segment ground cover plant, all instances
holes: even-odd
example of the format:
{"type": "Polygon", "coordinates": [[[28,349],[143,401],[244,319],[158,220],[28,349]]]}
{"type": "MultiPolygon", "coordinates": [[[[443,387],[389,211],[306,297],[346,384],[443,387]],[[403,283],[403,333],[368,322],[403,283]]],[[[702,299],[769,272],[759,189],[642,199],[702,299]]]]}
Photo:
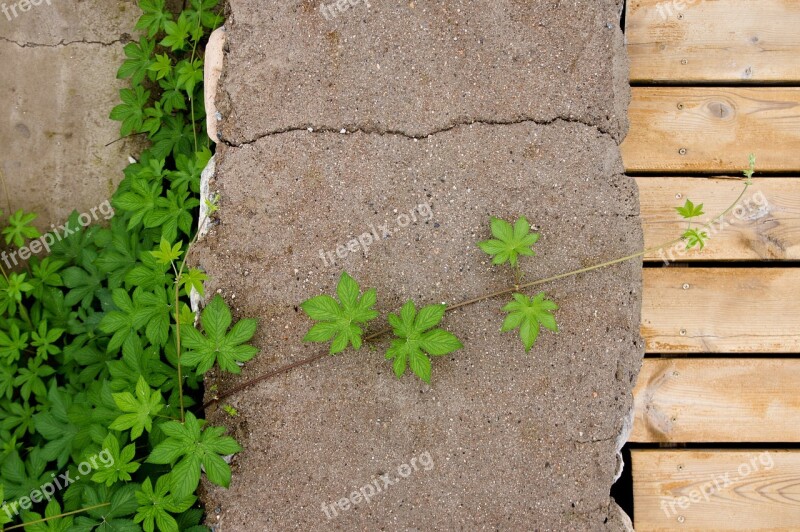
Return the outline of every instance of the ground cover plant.
{"type": "Polygon", "coordinates": [[[202,375],[216,361],[222,369],[239,372],[236,363],[252,358],[257,350],[244,344],[255,331],[255,320],[243,320],[233,325],[229,308],[220,297],[213,298],[204,311],[199,332],[188,304],[191,289],[203,293],[203,272],[185,267],[186,254],[198,228],[200,174],[213,153],[204,127],[202,51],[209,33],[223,21],[217,0],[191,0],[180,13],[169,13],[163,0],[140,0],[139,39],[124,46],[125,59],[117,75],[130,81],[109,117],[121,123],[121,136],[145,136],[149,145],[125,171],[125,176],[111,200],[115,212],[107,226],[83,224],[80,213],[72,213],[65,232],[43,235],[32,225],[37,215],[7,208],[9,217],[2,232],[5,246],[23,249],[49,248],[50,254],[13,269],[0,267],[0,499],[0,523],[5,530],[152,531],[204,530],[196,493],[203,473],[210,482],[227,487],[232,473],[226,459],[241,448],[222,428],[206,425],[199,403],[202,375]]]}

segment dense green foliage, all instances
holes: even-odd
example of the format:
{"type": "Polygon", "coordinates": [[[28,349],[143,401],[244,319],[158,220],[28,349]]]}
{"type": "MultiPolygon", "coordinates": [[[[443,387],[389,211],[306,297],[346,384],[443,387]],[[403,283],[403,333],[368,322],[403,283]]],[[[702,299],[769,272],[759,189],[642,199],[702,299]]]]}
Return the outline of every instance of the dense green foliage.
{"type": "Polygon", "coordinates": [[[216,0],[192,0],[180,15],[166,11],[163,0],[139,0],[143,15],[136,26],[144,35],[124,48],[126,59],[117,76],[131,80],[109,117],[121,122],[121,135],[145,135],[150,145],[127,170],[111,201],[106,225],[85,223],[89,216],[73,213],[65,227],[43,236],[31,225],[37,215],[20,211],[10,215],[2,234],[12,256],[32,255],[28,262],[2,268],[0,291],[0,498],[7,503],[0,510],[0,525],[26,523],[25,530],[144,531],[201,530],[202,511],[194,495],[203,472],[211,482],[227,487],[232,473],[225,458],[241,449],[221,428],[205,426],[197,401],[201,396],[202,375],[216,362],[223,370],[239,372],[238,364],[254,357],[256,349],[245,344],[255,332],[255,321],[243,320],[231,327],[231,311],[217,295],[202,313],[202,331],[194,328],[194,316],[187,303],[191,288],[202,292],[203,273],[183,266],[198,225],[200,173],[213,153],[204,128],[202,47],[208,35],[222,20],[216,0]],[[50,248],[41,258],[34,252],[50,248]]]}

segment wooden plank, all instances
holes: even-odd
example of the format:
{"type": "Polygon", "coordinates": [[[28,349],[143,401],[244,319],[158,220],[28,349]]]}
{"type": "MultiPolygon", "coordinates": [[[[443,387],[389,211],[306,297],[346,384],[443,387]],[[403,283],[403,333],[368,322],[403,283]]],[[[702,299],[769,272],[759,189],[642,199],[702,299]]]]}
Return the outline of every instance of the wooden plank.
{"type": "Polygon", "coordinates": [[[748,153],[757,154],[757,170],[772,172],[800,172],[800,92],[800,88],[793,88],[633,87],[629,110],[630,130],[621,147],[624,164],[628,172],[693,172],[737,174],[748,165],[748,153]]]}
{"type": "Polygon", "coordinates": [[[634,499],[634,524],[637,532],[654,531],[742,531],[771,530],[796,531],[800,526],[800,452],[785,450],[745,450],[741,451],[713,450],[631,450],[634,499]]]}
{"type": "Polygon", "coordinates": [[[646,351],[652,353],[797,353],[800,349],[800,269],[783,268],[645,268],[641,332],[646,342],[646,351]]]}
{"type": "MultiPolygon", "coordinates": [[[[713,224],[707,231],[710,238],[704,250],[693,249],[687,252],[683,243],[646,255],[645,260],[659,261],[760,260],[800,260],[800,178],[756,178],[745,196],[724,220],[713,224]]],[[[637,178],[646,248],[652,248],[674,239],[686,229],[686,223],[674,210],[688,198],[697,204],[703,202],[706,215],[699,220],[706,223],[725,211],[743,190],[742,181],[731,179],[677,178],[637,178]]]]}
{"type": "Polygon", "coordinates": [[[634,391],[635,417],[630,442],[800,442],[800,395],[797,390],[800,379],[800,359],[746,359],[730,358],[722,359],[661,358],[645,359],[634,391]]]}
{"type": "Polygon", "coordinates": [[[631,80],[635,82],[689,82],[696,83],[715,82],[742,83],[765,82],[800,82],[800,42],[797,38],[797,30],[800,26],[800,3],[792,0],[629,0],[627,9],[626,28],[631,80]]]}

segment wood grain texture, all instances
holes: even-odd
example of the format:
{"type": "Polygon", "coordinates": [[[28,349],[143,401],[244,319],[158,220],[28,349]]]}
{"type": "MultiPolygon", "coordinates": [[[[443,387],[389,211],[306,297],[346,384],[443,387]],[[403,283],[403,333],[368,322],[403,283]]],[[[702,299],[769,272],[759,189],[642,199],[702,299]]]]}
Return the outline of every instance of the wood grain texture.
{"type": "MultiPolygon", "coordinates": [[[[710,237],[705,249],[686,251],[684,243],[646,255],[645,260],[656,261],[706,261],[715,260],[730,261],[753,260],[800,260],[800,178],[757,178],[744,197],[722,221],[713,223],[707,231],[710,237]]],[[[742,191],[743,182],[733,179],[646,177],[637,179],[640,196],[641,212],[646,248],[651,248],[672,240],[686,229],[686,222],[675,212],[675,208],[689,198],[696,204],[703,203],[706,215],[699,219],[703,225],[726,210],[742,191]]]]}
{"type": "Polygon", "coordinates": [[[757,156],[757,170],[771,172],[800,172],[800,88],[766,88],[671,87],[667,88],[633,87],[629,110],[630,130],[621,147],[624,164],[628,172],[686,172],[739,174],[748,164],[748,154],[753,153],[757,156]]]}
{"type": "Polygon", "coordinates": [[[632,457],[635,509],[634,524],[637,532],[654,531],[760,531],[767,530],[796,531],[800,526],[800,452],[785,450],[632,450],[632,457]]]}
{"type": "Polygon", "coordinates": [[[646,352],[654,353],[798,353],[800,349],[800,269],[784,268],[646,268],[644,272],[644,282],[641,332],[646,342],[646,352]]]}
{"type": "Polygon", "coordinates": [[[800,359],[750,359],[730,358],[720,359],[660,358],[645,360],[634,391],[635,416],[634,425],[629,441],[666,443],[673,442],[800,442],[800,395],[797,390],[800,379],[800,359]]]}
{"type": "Polygon", "coordinates": [[[796,37],[800,24],[800,3],[794,0],[630,0],[627,5],[626,28],[631,80],[635,82],[653,82],[716,83],[800,82],[800,40],[796,37]]]}

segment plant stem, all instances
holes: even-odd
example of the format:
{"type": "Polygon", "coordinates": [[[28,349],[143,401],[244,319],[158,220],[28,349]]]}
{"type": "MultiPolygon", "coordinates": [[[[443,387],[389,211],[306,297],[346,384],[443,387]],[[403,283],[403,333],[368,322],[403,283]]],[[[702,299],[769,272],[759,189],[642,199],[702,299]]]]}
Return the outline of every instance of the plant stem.
{"type": "Polygon", "coordinates": [[[50,517],[46,517],[35,521],[27,522],[9,527],[5,528],[4,530],[8,531],[46,522],[55,519],[57,519],[73,515],[104,507],[110,506],[112,504],[108,502],[73,511],[50,517]]]}
{"type": "MultiPolygon", "coordinates": [[[[663,244],[645,249],[639,252],[591,266],[578,269],[522,284],[518,284],[513,287],[497,291],[447,306],[446,311],[451,311],[493,298],[512,293],[565,278],[623,263],[672,246],[684,240],[683,235],[663,244]]],[[[279,368],[244,382],[215,397],[203,405],[206,408],[253,385],[296,368],[309,364],[326,357],[328,350],[279,368]]],[[[699,228],[700,230],[710,228],[712,224],[723,218],[734,209],[751,185],[751,181],[747,180],[740,194],[730,206],[720,214],[699,228]]],[[[392,328],[386,328],[366,336],[364,342],[372,341],[390,332],[392,328]]]]}

